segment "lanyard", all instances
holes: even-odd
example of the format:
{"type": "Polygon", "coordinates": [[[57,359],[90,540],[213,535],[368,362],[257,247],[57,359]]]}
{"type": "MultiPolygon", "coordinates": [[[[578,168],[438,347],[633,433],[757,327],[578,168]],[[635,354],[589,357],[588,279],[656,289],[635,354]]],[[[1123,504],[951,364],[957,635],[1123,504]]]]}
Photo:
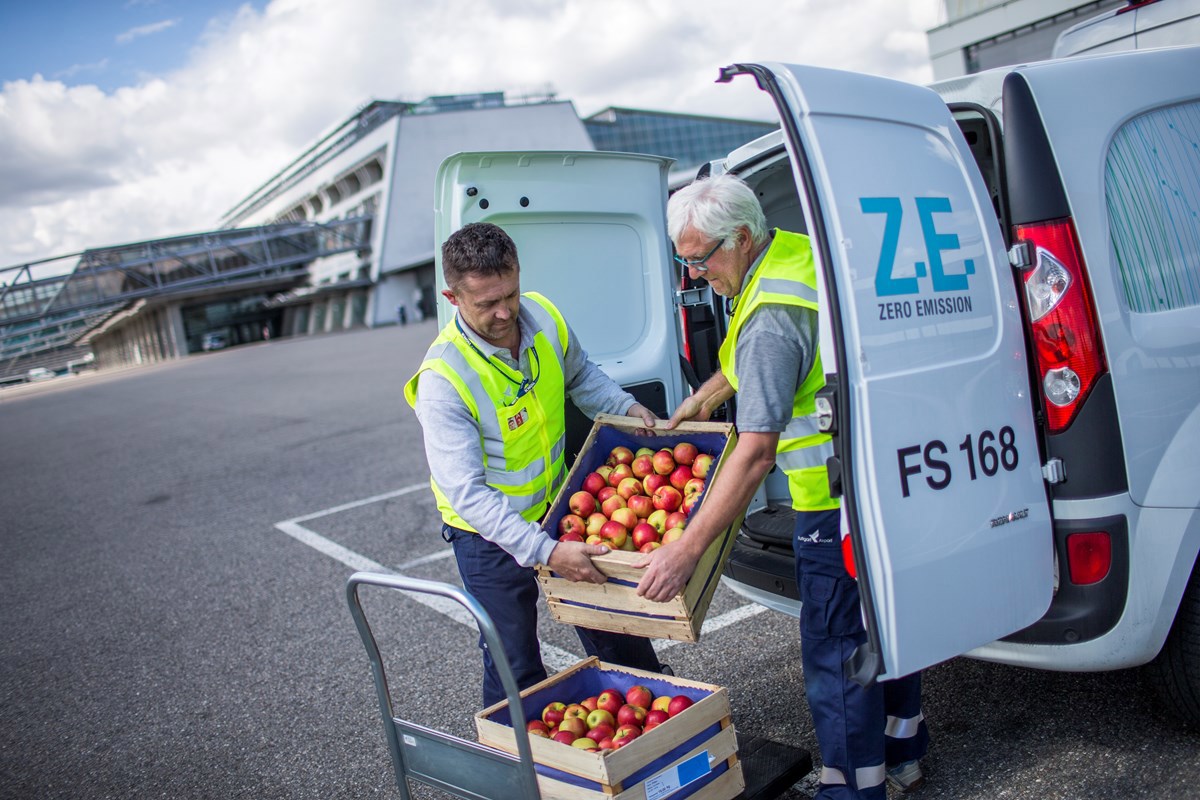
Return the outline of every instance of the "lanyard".
{"type": "Polygon", "coordinates": [[[520,399],[534,388],[540,377],[540,358],[537,351],[536,346],[529,349],[532,359],[535,374],[530,378],[524,378],[519,382],[492,359],[481,351],[466,332],[461,324],[460,318],[456,315],[455,322],[457,328],[470,348],[512,384],[518,387],[514,402],[520,399]]]}

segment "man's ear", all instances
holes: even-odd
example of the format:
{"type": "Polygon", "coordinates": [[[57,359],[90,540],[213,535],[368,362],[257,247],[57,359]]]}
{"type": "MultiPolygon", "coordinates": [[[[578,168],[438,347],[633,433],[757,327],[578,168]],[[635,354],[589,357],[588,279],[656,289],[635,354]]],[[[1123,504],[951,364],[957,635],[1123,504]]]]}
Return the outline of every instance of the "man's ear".
{"type": "Polygon", "coordinates": [[[457,299],[453,291],[449,289],[444,289],[441,293],[444,298],[453,306],[457,307],[459,304],[457,299]]]}

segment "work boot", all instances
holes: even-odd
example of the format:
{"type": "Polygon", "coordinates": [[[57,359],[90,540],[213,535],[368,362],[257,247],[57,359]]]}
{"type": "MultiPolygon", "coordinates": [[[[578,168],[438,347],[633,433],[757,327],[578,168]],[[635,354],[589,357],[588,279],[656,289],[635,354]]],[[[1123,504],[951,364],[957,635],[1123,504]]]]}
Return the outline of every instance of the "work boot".
{"type": "Polygon", "coordinates": [[[925,782],[925,776],[918,760],[911,760],[887,769],[887,783],[903,793],[912,792],[922,787],[925,782]]]}

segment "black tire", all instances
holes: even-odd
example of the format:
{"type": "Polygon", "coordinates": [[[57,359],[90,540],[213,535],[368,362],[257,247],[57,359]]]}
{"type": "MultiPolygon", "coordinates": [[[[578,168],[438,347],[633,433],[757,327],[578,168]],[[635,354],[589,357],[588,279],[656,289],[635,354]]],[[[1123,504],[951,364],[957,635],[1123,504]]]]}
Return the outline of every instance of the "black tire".
{"type": "Polygon", "coordinates": [[[1150,681],[1164,705],[1192,730],[1200,731],[1200,569],[1194,566],[1170,632],[1161,652],[1147,668],[1150,681]]]}

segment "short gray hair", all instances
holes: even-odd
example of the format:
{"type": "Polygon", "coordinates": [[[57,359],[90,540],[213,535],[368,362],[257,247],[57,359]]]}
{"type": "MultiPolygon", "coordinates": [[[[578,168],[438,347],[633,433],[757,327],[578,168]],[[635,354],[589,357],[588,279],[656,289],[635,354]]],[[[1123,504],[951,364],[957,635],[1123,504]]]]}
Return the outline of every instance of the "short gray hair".
{"type": "Polygon", "coordinates": [[[744,226],[749,229],[751,241],[756,246],[766,241],[768,233],[764,212],[754,192],[744,181],[730,174],[724,174],[695,181],[674,193],[667,203],[667,224],[669,237],[676,242],[689,225],[710,240],[725,240],[724,248],[729,249],[735,245],[733,234],[737,228],[744,226]]]}

